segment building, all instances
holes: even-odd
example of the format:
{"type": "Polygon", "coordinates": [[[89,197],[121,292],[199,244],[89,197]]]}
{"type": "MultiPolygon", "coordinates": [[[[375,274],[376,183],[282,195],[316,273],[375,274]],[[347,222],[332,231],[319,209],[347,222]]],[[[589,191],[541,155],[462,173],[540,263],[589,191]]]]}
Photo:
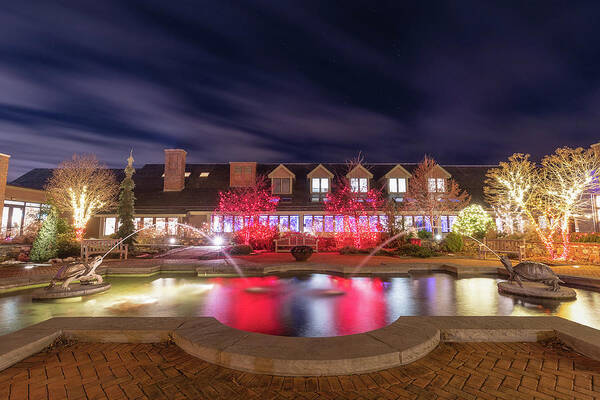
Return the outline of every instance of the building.
{"type": "MultiPolygon", "coordinates": [[[[236,217],[215,215],[219,192],[228,190],[232,187],[248,185],[254,182],[257,175],[265,175],[271,182],[271,189],[280,199],[275,213],[259,217],[262,222],[294,232],[313,232],[325,235],[336,231],[336,216],[324,212],[323,201],[328,192],[332,190],[336,176],[345,175],[350,181],[354,191],[365,192],[374,187],[381,187],[384,193],[397,201],[401,201],[416,163],[372,163],[358,166],[348,173],[346,163],[270,163],[242,162],[191,164],[186,163],[186,151],[179,149],[166,149],[164,164],[147,164],[137,169],[134,176],[136,201],[135,216],[139,227],[156,224],[157,228],[173,233],[177,230],[174,221],[207,228],[214,232],[230,233],[239,229],[245,224],[243,216],[236,217]]],[[[463,166],[443,165],[430,180],[431,190],[444,190],[446,179],[452,178],[471,195],[473,203],[485,204],[483,197],[483,184],[487,170],[494,166],[478,165],[463,166]]],[[[7,194],[18,190],[31,195],[40,193],[51,174],[51,169],[34,169],[13,181],[7,188],[7,194]]],[[[107,211],[95,217],[86,229],[87,235],[93,237],[105,237],[114,233],[118,227],[117,215],[107,211]]],[[[404,226],[432,230],[428,219],[418,213],[405,212],[403,218],[404,226]]],[[[10,225],[12,215],[19,215],[12,206],[25,208],[34,198],[21,196],[19,205],[11,204],[12,199],[5,199],[5,207],[11,208],[6,222],[10,225]]],[[[442,215],[440,231],[448,232],[456,215],[442,215]]],[[[384,218],[381,214],[368,217],[374,226],[384,218]]],[[[113,170],[119,181],[123,178],[123,170],[113,170]]],[[[36,203],[44,202],[40,197],[36,203]]]]}
{"type": "MultiPolygon", "coordinates": [[[[0,232],[2,237],[14,237],[24,234],[26,227],[38,219],[42,208],[46,200],[45,192],[39,188],[33,188],[22,185],[14,185],[6,183],[10,156],[5,154],[0,154],[0,201],[1,218],[0,232]]],[[[44,173],[44,179],[48,175],[44,173]]]]}

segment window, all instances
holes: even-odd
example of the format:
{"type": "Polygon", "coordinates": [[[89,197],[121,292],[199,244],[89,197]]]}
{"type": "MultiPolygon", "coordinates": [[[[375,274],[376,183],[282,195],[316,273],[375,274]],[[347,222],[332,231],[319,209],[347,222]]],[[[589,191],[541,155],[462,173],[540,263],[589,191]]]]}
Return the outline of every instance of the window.
{"type": "Polygon", "coordinates": [[[324,219],[322,215],[315,215],[313,218],[313,223],[312,227],[314,232],[323,232],[323,225],[324,219]]]}
{"type": "Polygon", "coordinates": [[[158,232],[162,232],[161,233],[166,231],[166,219],[164,218],[156,218],[156,227],[155,227],[158,232]]]}
{"type": "Polygon", "coordinates": [[[105,227],[104,232],[106,236],[108,236],[114,234],[116,230],[116,218],[112,217],[109,217],[105,219],[105,227]]]}
{"type": "Polygon", "coordinates": [[[600,195],[596,195],[598,196],[595,196],[595,202],[596,208],[599,208],[600,210],[600,195]]]}
{"type": "Polygon", "coordinates": [[[329,190],[329,179],[327,178],[312,178],[311,181],[311,192],[314,193],[327,193],[329,190]]]}
{"type": "Polygon", "coordinates": [[[429,192],[445,192],[445,179],[441,178],[429,178],[428,181],[428,188],[429,192]]]}
{"type": "Polygon", "coordinates": [[[305,215],[304,214],[303,219],[304,232],[312,232],[312,216],[310,215],[305,215]]]}
{"type": "Polygon", "coordinates": [[[201,178],[205,178],[209,176],[209,172],[201,172],[199,176],[201,178]]]}
{"type": "Polygon", "coordinates": [[[389,181],[389,193],[405,193],[406,191],[406,179],[404,178],[390,178],[389,181]]]}
{"type": "Polygon", "coordinates": [[[272,193],[277,194],[287,194],[291,193],[290,186],[290,178],[273,178],[272,181],[272,193]]]}
{"type": "Polygon", "coordinates": [[[351,187],[351,191],[357,193],[366,193],[368,190],[368,179],[366,178],[351,178],[350,181],[351,187]]]}
{"type": "Polygon", "coordinates": [[[334,216],[329,215],[324,217],[324,231],[327,232],[333,232],[334,230],[334,216]]]}

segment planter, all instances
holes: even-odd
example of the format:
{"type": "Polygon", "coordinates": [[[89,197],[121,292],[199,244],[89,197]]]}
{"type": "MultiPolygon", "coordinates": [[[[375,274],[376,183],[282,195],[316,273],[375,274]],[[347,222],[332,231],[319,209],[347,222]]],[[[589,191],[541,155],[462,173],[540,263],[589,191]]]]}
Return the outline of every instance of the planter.
{"type": "Polygon", "coordinates": [[[409,241],[410,244],[414,245],[421,246],[421,239],[419,238],[410,238],[409,241]]]}
{"type": "Polygon", "coordinates": [[[312,256],[313,252],[313,251],[312,247],[308,246],[296,246],[291,249],[291,253],[294,258],[298,261],[306,261],[312,256]]]}

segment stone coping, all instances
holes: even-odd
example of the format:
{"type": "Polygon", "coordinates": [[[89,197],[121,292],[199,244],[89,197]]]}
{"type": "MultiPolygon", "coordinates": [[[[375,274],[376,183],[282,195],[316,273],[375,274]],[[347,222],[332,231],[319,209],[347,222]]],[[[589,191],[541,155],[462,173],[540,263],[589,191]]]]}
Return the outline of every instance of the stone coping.
{"type": "Polygon", "coordinates": [[[557,317],[401,317],[389,326],[361,334],[334,337],[307,338],[277,336],[241,331],[222,324],[212,317],[181,318],[169,317],[66,317],[54,318],[0,337],[0,371],[44,349],[60,337],[86,342],[145,343],[172,341],[188,353],[206,361],[228,368],[262,374],[296,376],[344,375],[376,371],[410,363],[428,354],[441,342],[531,342],[556,337],[583,355],[600,361],[600,331],[557,317]]]}

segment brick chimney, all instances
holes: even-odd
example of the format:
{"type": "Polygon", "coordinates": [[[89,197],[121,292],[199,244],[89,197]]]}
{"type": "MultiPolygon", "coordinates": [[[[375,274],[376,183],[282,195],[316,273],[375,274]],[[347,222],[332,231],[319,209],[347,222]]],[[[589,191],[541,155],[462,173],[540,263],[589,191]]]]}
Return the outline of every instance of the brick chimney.
{"type": "Polygon", "coordinates": [[[251,186],[255,183],[256,179],[256,162],[230,162],[230,187],[244,187],[251,186]]]}
{"type": "Polygon", "coordinates": [[[185,183],[186,151],[181,149],[165,149],[165,159],[164,180],[163,191],[180,191],[184,189],[185,183]]]}
{"type": "Polygon", "coordinates": [[[5,197],[5,193],[7,181],[7,177],[10,155],[0,153],[0,222],[3,211],[3,206],[5,197]]]}

